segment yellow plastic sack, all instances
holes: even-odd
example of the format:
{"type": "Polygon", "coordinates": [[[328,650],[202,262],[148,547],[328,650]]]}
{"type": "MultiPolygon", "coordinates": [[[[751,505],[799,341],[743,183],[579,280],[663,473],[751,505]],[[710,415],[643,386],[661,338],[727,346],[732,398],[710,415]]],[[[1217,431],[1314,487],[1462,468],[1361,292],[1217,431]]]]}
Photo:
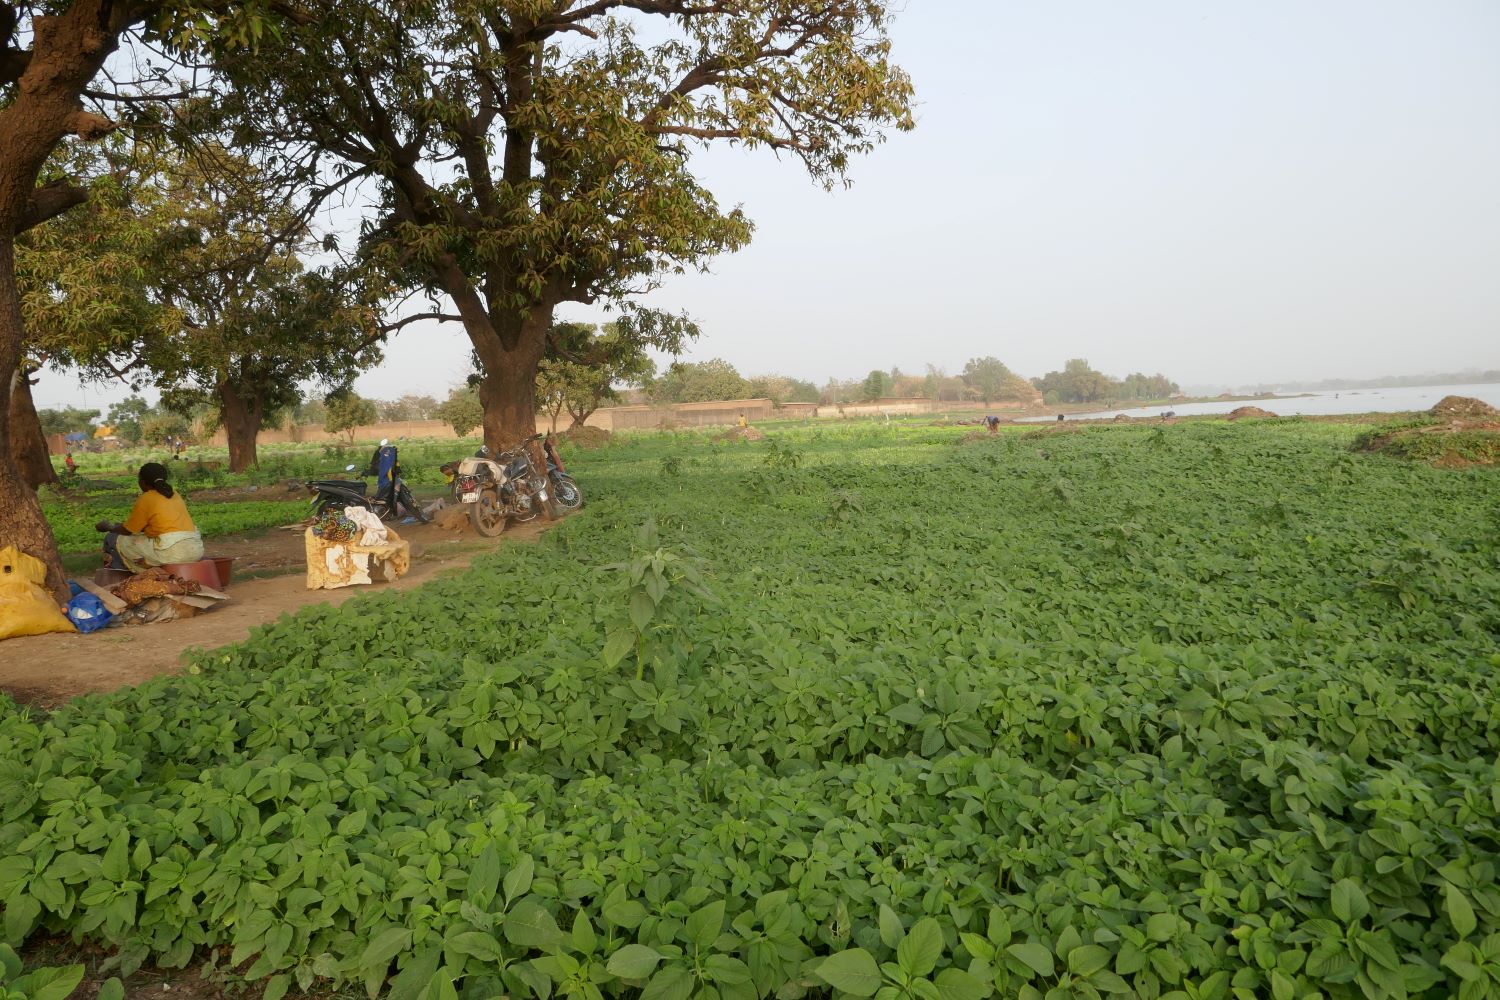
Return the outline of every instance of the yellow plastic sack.
{"type": "Polygon", "coordinates": [[[62,612],[45,586],[46,568],[41,561],[11,546],[0,548],[0,640],[13,637],[58,632],[75,632],[75,627],[62,612]]]}

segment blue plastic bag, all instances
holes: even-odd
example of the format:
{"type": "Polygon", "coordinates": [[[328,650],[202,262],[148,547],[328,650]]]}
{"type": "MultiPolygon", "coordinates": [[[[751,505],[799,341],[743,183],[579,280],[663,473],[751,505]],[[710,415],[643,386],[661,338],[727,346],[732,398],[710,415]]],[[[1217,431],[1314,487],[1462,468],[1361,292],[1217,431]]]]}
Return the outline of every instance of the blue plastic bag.
{"type": "Polygon", "coordinates": [[[109,624],[113,616],[105,607],[100,599],[91,593],[78,589],[67,604],[66,615],[80,633],[89,633],[105,627],[109,624]]]}

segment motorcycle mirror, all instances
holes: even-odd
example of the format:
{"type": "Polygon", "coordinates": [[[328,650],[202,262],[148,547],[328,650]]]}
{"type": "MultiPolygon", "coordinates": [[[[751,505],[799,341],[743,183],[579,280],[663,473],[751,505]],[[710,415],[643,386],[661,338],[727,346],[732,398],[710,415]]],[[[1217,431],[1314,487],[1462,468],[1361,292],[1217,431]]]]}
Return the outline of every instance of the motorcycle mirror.
{"type": "Polygon", "coordinates": [[[353,472],[355,469],[355,465],[350,464],[345,467],[345,471],[349,472],[353,472]]]}

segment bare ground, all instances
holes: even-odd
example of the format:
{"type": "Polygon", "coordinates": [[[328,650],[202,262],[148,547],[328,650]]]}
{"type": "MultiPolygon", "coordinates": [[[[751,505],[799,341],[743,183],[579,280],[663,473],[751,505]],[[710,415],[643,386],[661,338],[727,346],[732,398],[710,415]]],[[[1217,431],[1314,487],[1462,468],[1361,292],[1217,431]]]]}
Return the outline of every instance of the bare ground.
{"type": "Polygon", "coordinates": [[[182,653],[191,648],[212,648],[246,639],[251,629],[310,604],[337,605],[359,594],[391,589],[404,590],[418,586],[443,572],[462,569],[478,554],[510,542],[534,541],[551,523],[536,521],[509,527],[501,537],[485,540],[466,528],[459,530],[434,524],[400,526],[396,529],[412,546],[412,563],[409,572],[395,583],[317,591],[306,590],[303,572],[305,554],[302,531],[277,529],[260,534],[228,536],[207,540],[208,555],[235,557],[234,578],[227,591],[231,599],[208,612],[189,619],[157,624],[113,627],[92,634],[62,633],[9,639],[0,644],[0,689],[19,702],[49,707],[84,694],[109,691],[182,669],[182,653]]]}

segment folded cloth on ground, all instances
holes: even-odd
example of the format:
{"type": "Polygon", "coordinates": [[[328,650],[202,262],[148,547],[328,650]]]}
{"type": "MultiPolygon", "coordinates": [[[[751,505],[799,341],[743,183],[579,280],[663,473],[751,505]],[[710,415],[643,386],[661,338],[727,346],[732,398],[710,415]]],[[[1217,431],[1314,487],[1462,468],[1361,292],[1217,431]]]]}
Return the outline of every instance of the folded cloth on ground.
{"type": "Polygon", "coordinates": [[[148,598],[174,595],[197,594],[202,587],[196,581],[184,580],[173,575],[161,567],[153,567],[131,577],[112,588],[111,592],[131,606],[148,598]]]}

